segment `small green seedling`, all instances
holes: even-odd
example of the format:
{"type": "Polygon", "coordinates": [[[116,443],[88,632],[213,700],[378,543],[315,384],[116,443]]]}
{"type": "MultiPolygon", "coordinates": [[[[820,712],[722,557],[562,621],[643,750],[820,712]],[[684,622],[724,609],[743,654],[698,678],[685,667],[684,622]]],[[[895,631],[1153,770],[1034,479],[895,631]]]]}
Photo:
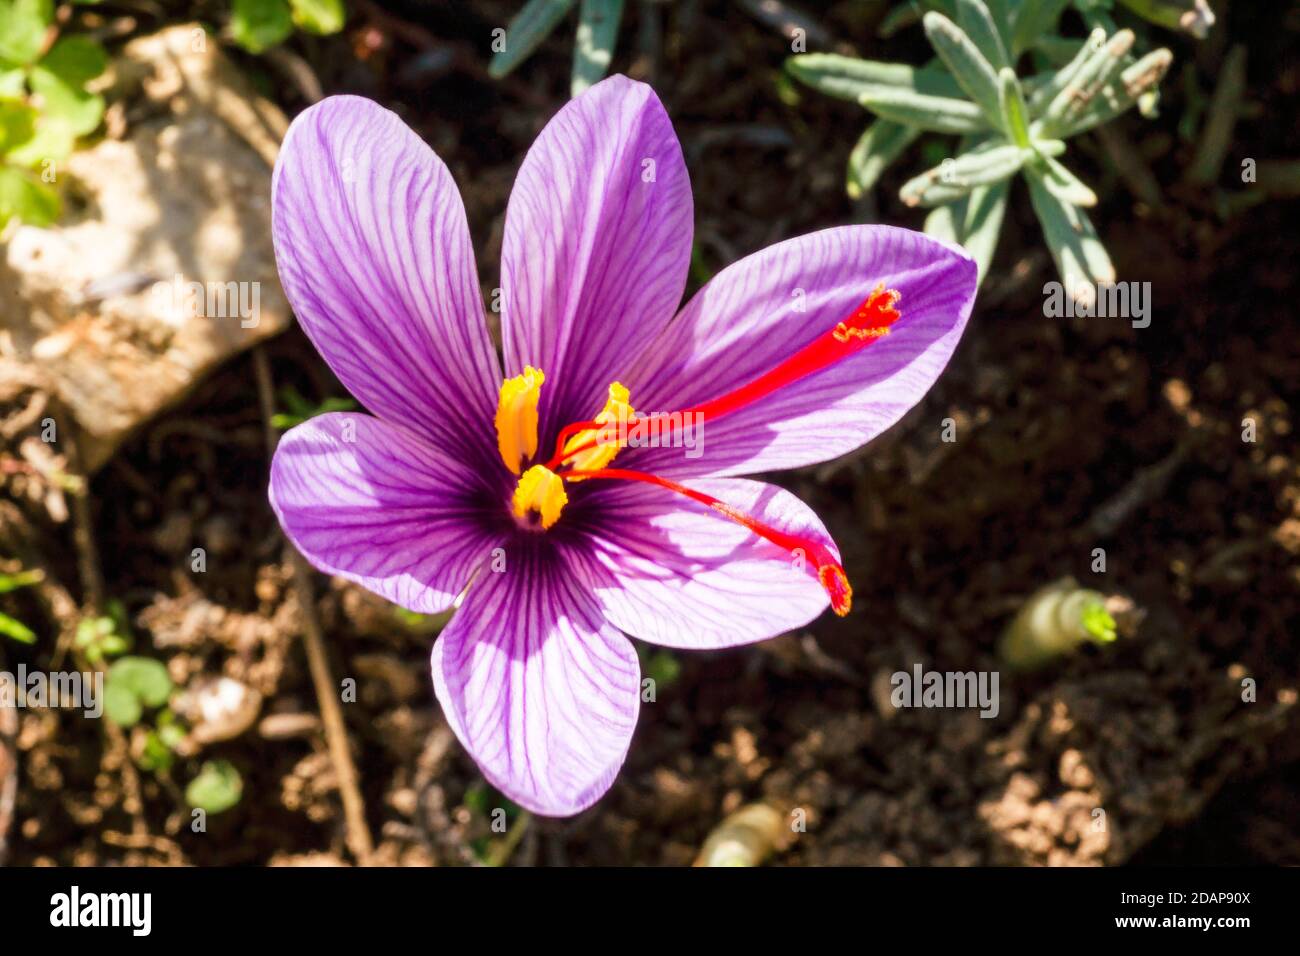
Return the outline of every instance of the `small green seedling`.
{"type": "Polygon", "coordinates": [[[291,386],[285,386],[278,391],[278,397],[287,411],[275,413],[271,419],[272,426],[278,430],[284,431],[321,414],[343,411],[354,411],[357,407],[356,402],[348,398],[328,397],[318,404],[314,405],[291,386]]]}
{"type": "Polygon", "coordinates": [[[109,667],[105,677],[104,706],[107,717],[120,727],[130,727],[139,722],[145,709],[163,707],[173,691],[173,684],[165,666],[157,660],[135,656],[121,657],[109,667]]]}
{"type": "Polygon", "coordinates": [[[79,622],[74,638],[74,647],[91,665],[98,665],[129,650],[131,646],[131,636],[119,603],[109,602],[109,615],[92,618],[84,618],[79,622]]]}
{"type": "Polygon", "coordinates": [[[1097,591],[1080,587],[1072,578],[1067,578],[1040,589],[1028,599],[1006,629],[999,643],[1000,655],[1011,670],[1033,670],[1072,653],[1085,644],[1104,646],[1115,642],[1118,636],[1117,622],[1107,609],[1105,596],[1097,591]]]}
{"type": "Polygon", "coordinates": [[[260,54],[286,40],[296,27],[304,32],[317,35],[337,34],[343,27],[347,18],[347,11],[343,0],[233,0],[230,25],[232,38],[241,47],[252,54],[260,54]]]}
{"type": "Polygon", "coordinates": [[[643,678],[653,680],[657,688],[665,688],[670,686],[679,679],[681,672],[681,664],[677,657],[667,650],[661,649],[646,649],[639,645],[638,650],[641,658],[643,678]]]}
{"type": "Polygon", "coordinates": [[[157,716],[154,726],[148,730],[145,736],[143,749],[136,760],[142,769],[156,773],[167,773],[174,764],[176,750],[186,736],[185,728],[175,714],[169,709],[164,708],[157,716]]]}
{"type": "Polygon", "coordinates": [[[53,0],[0,0],[0,229],[12,219],[43,227],[56,221],[61,201],[55,188],[61,164],[72,151],[77,140],[98,128],[104,112],[104,98],[86,87],[106,70],[107,56],[100,43],[85,35],[62,36],[56,25],[53,0]]]}
{"type": "Polygon", "coordinates": [[[230,809],[239,803],[243,792],[243,780],[238,770],[227,759],[204,761],[199,773],[186,787],[185,798],[190,806],[215,815],[230,809]]]}

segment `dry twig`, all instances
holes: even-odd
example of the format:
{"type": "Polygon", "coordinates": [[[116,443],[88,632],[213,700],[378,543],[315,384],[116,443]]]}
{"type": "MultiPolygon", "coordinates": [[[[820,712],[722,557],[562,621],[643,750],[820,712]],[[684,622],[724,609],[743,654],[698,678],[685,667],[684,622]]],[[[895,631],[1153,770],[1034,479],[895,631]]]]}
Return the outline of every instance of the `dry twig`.
{"type": "MultiPolygon", "coordinates": [[[[346,842],[354,857],[363,865],[367,865],[372,857],[374,847],[365,816],[365,809],[358,782],[358,775],[351,754],[346,727],[325,653],[322,632],[315,608],[310,565],[292,545],[286,541],[285,554],[293,572],[295,594],[302,614],[304,647],[325,730],[326,742],[343,804],[346,842]]],[[[268,463],[278,441],[270,420],[274,413],[274,390],[269,363],[261,346],[253,348],[253,361],[266,432],[268,463]]]]}

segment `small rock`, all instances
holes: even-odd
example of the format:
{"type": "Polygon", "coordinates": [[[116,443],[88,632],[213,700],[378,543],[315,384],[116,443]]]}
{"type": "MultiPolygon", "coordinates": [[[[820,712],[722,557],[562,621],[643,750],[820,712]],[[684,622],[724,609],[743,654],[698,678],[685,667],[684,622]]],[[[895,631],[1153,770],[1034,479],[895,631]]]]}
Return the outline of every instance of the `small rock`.
{"type": "Polygon", "coordinates": [[[127,116],[143,116],[122,139],[107,138],[72,154],[59,172],[59,181],[72,183],[84,202],[68,203],[62,220],[50,230],[21,225],[0,253],[0,320],[17,366],[37,367],[41,373],[40,389],[57,396],[79,429],[83,468],[96,471],[135,427],[185,396],[216,365],[290,324],[290,311],[277,277],[270,230],[271,165],[288,121],[276,107],[258,95],[224,54],[214,36],[195,44],[203,29],[190,23],[130,41],[114,64],[113,101],[128,103],[127,116]]]}
{"type": "Polygon", "coordinates": [[[260,722],[257,733],[266,740],[279,740],[311,736],[319,732],[321,727],[320,720],[316,715],[308,713],[286,713],[269,715],[260,722]]]}
{"type": "Polygon", "coordinates": [[[191,738],[197,743],[206,744],[235,738],[251,727],[261,709],[262,697],[257,691],[231,677],[200,677],[176,698],[174,709],[192,724],[191,738]]]}

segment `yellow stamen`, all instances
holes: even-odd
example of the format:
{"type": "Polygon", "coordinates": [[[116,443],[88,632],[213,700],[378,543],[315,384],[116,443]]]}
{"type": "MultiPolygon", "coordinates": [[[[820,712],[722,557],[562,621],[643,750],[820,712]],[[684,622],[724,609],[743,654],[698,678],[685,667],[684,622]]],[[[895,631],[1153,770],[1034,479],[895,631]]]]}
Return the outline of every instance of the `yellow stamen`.
{"type": "MultiPolygon", "coordinates": [[[[579,432],[567,441],[564,448],[567,463],[576,471],[590,471],[605,468],[615,457],[622,446],[617,427],[596,430],[590,429],[579,432]],[[593,442],[597,442],[588,449],[568,458],[569,453],[593,442]]],[[[629,405],[630,391],[617,381],[609,385],[608,399],[604,408],[592,421],[599,424],[625,427],[633,421],[635,410],[629,405]]]]}
{"type": "Polygon", "coordinates": [[[529,468],[520,478],[513,496],[512,503],[515,516],[520,519],[526,518],[530,512],[537,512],[540,516],[542,529],[548,529],[557,521],[564,506],[568,500],[562,479],[543,465],[536,465],[529,468]]]}
{"type": "Polygon", "coordinates": [[[538,401],[545,376],[541,370],[527,365],[521,374],[507,379],[502,383],[495,420],[499,451],[506,466],[516,475],[520,474],[524,463],[535,454],[538,442],[538,401]]]}

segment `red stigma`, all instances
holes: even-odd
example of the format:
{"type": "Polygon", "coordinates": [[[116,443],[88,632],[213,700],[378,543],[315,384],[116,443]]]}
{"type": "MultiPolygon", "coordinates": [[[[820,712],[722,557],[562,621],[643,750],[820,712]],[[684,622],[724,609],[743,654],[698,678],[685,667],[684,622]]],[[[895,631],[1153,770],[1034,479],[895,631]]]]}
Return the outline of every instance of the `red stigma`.
{"type": "Polygon", "coordinates": [[[699,502],[788,552],[795,563],[809,571],[826,591],[836,615],[846,616],[851,606],[852,590],[842,566],[825,544],[813,538],[782,531],[760,521],[715,497],[654,474],[622,469],[601,469],[589,471],[571,471],[563,473],[565,478],[631,480],[652,484],[699,502]]]}
{"type": "MultiPolygon", "coordinates": [[[[554,454],[545,466],[566,480],[609,479],[637,481],[654,485],[695,500],[788,552],[796,565],[807,570],[826,592],[836,615],[845,616],[851,610],[852,590],[842,565],[826,545],[812,538],[785,532],[763,523],[715,497],[650,473],[614,468],[583,470],[565,467],[565,462],[600,443],[604,426],[594,420],[568,424],[558,433],[554,454]],[[575,434],[589,430],[598,432],[597,436],[566,452],[565,446],[575,434]]],[[[723,417],[854,355],[887,335],[901,316],[896,307],[901,295],[880,283],[855,310],[784,361],[732,392],[682,411],[676,420],[688,420],[688,416],[707,422],[723,417]]]]}
{"type": "MultiPolygon", "coordinates": [[[[779,365],[726,395],[683,410],[682,421],[689,416],[707,422],[718,419],[856,354],[890,333],[892,327],[902,316],[896,307],[901,294],[879,283],[866,299],[846,317],[779,365]]],[[[563,448],[569,439],[579,432],[603,427],[593,420],[566,425],[558,434],[553,457],[546,465],[553,470],[560,467],[565,460],[595,445],[596,438],[566,455],[563,448]]],[[[672,434],[667,430],[660,435],[672,434]]]]}

